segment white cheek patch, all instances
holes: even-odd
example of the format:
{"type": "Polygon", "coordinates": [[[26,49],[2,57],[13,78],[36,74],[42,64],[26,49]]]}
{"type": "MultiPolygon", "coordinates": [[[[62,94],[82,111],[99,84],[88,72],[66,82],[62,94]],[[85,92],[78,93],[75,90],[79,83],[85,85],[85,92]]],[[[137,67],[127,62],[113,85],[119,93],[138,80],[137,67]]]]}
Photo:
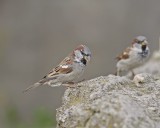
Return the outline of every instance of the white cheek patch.
{"type": "Polygon", "coordinates": [[[68,67],[68,65],[63,65],[60,67],[67,69],[68,67]]]}
{"type": "Polygon", "coordinates": [[[80,59],[76,58],[75,59],[76,62],[80,62],[80,59]]]}
{"type": "Polygon", "coordinates": [[[139,48],[137,49],[141,49],[141,45],[136,43],[135,45],[134,43],[134,47],[139,48]]]}
{"type": "Polygon", "coordinates": [[[75,53],[76,59],[80,59],[84,57],[83,56],[80,51],[76,50],[75,53]]]}

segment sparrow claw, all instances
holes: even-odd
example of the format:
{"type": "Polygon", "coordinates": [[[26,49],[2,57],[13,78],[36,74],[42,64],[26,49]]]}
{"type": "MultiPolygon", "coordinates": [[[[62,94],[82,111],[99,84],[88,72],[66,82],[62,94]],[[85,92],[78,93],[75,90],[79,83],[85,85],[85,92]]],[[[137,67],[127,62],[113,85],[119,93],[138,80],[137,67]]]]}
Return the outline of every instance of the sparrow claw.
{"type": "Polygon", "coordinates": [[[82,85],[77,84],[84,81],[85,79],[82,80],[77,82],[66,82],[62,84],[67,87],[72,88],[80,87],[82,85]]]}
{"type": "Polygon", "coordinates": [[[62,84],[65,86],[71,88],[75,88],[76,86],[74,82],[66,82],[62,84]]]}

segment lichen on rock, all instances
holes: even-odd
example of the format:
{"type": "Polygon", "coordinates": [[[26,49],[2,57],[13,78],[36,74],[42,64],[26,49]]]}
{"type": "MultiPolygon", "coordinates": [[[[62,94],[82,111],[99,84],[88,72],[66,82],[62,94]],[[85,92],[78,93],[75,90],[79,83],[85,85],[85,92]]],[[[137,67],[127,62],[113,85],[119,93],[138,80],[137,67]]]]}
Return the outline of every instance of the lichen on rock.
{"type": "Polygon", "coordinates": [[[56,114],[57,122],[57,128],[160,128],[160,79],[149,74],[141,74],[141,77],[143,77],[143,82],[140,82],[138,87],[134,81],[130,80],[125,77],[121,77],[112,75],[107,76],[103,76],[87,81],[82,82],[78,84],[76,88],[68,88],[65,92],[63,99],[63,105],[57,109],[57,116],[56,114]]]}

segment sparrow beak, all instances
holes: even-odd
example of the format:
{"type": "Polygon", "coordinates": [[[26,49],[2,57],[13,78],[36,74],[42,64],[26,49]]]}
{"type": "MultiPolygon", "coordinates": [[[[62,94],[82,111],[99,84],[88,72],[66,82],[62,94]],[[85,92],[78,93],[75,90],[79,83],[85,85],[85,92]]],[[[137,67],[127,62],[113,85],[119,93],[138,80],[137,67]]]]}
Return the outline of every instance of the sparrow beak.
{"type": "Polygon", "coordinates": [[[85,59],[88,63],[90,61],[91,57],[89,56],[84,56],[85,59]]]}
{"type": "Polygon", "coordinates": [[[142,43],[142,46],[145,45],[149,44],[148,43],[145,39],[142,43]]]}
{"type": "Polygon", "coordinates": [[[145,39],[145,41],[143,41],[141,45],[142,45],[142,50],[145,51],[148,43],[145,39]]]}

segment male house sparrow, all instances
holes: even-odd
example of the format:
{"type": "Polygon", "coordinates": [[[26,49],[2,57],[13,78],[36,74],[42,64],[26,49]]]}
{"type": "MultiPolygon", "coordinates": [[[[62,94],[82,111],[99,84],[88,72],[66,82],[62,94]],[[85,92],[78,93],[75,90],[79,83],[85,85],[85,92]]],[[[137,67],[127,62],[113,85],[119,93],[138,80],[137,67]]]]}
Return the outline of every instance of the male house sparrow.
{"type": "Polygon", "coordinates": [[[70,53],[58,66],[54,68],[45,76],[38,82],[24,90],[24,92],[42,85],[48,85],[54,87],[54,86],[58,86],[68,84],[68,86],[72,83],[73,85],[73,81],[80,77],[83,73],[86,66],[90,60],[91,56],[91,52],[89,48],[87,46],[83,45],[79,45],[78,47],[73,50],[74,51],[70,53]]]}
{"type": "Polygon", "coordinates": [[[126,72],[131,71],[134,76],[133,69],[135,68],[143,64],[144,64],[148,57],[150,52],[149,53],[148,43],[146,37],[143,36],[139,36],[135,38],[132,43],[131,47],[126,48],[117,58],[118,61],[116,67],[117,65],[117,75],[121,75],[122,72],[126,72]]]}

